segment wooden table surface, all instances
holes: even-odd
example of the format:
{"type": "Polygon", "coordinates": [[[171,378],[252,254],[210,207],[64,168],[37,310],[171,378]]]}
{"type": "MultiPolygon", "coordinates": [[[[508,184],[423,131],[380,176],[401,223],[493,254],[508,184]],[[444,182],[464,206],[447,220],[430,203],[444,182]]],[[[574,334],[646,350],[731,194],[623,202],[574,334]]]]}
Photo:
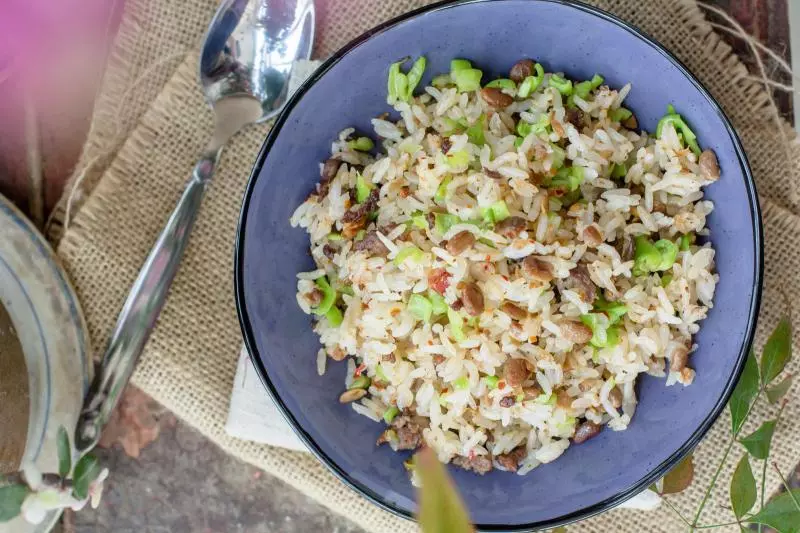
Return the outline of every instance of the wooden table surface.
{"type": "MultiPolygon", "coordinates": [[[[92,106],[99,81],[107,43],[106,24],[96,24],[109,14],[101,11],[86,18],[90,23],[79,21],[61,30],[61,42],[49,40],[44,71],[39,73],[33,91],[21,91],[12,78],[0,82],[0,192],[8,197],[39,223],[61,196],[66,179],[70,176],[87,133],[92,106]],[[40,160],[41,170],[31,161],[29,146],[34,146],[34,161],[40,160]],[[38,138],[38,143],[25,137],[30,137],[38,138]],[[37,148],[41,158],[35,156],[37,148]]],[[[788,60],[789,54],[788,0],[712,0],[706,3],[715,5],[734,17],[751,34],[788,60]]],[[[775,95],[786,118],[792,121],[792,101],[786,93],[780,93],[775,95]]],[[[753,62],[744,43],[725,36],[749,65],[753,62]]],[[[0,80],[2,80],[2,52],[0,48],[0,80]]],[[[777,80],[787,83],[792,81],[785,76],[777,80]]],[[[112,15],[111,20],[119,20],[118,12],[112,15]]],[[[107,2],[119,6],[122,2],[107,2]]],[[[0,6],[0,19],[4,8],[0,6]]],[[[713,14],[711,20],[719,20],[713,14]]]]}

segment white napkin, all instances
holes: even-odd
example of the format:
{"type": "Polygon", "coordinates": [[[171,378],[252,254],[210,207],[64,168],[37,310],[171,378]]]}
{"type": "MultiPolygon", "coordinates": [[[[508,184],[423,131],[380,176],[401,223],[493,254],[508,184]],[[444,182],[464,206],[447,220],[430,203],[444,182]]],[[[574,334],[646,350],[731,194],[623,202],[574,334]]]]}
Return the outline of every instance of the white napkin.
{"type": "MultiPolygon", "coordinates": [[[[285,420],[260,380],[244,346],[240,352],[227,422],[225,428],[226,432],[231,436],[242,439],[305,452],[309,451],[285,420]]],[[[652,509],[660,506],[660,497],[652,491],[646,490],[624,503],[619,507],[639,509],[652,509]]],[[[308,76],[316,69],[320,62],[314,61],[300,61],[296,64],[289,86],[289,92],[293,93],[308,76]]]]}

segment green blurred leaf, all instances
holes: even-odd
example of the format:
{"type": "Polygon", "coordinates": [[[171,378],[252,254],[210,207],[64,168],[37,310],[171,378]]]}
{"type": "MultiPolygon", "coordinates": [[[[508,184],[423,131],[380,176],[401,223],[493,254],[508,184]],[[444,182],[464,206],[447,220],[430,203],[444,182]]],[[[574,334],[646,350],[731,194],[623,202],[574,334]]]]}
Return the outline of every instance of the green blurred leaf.
{"type": "Polygon", "coordinates": [[[99,460],[94,455],[86,455],[79,460],[75,467],[73,479],[73,492],[75,497],[80,500],[85,499],[88,495],[89,485],[97,478],[101,471],[99,460]]]}
{"type": "Polygon", "coordinates": [[[770,336],[765,345],[762,353],[761,364],[761,380],[762,384],[768,384],[781,373],[791,356],[791,326],[788,318],[783,318],[770,336]]]}
{"type": "Polygon", "coordinates": [[[57,442],[57,449],[59,465],[58,468],[58,472],[61,477],[65,477],[68,476],[71,470],[71,448],[68,434],[66,429],[62,426],[58,429],[57,442]]]}
{"type": "Polygon", "coordinates": [[[766,389],[766,393],[768,400],[771,404],[776,404],[783,398],[792,386],[793,376],[789,375],[780,382],[780,383],[772,387],[766,389]]]}
{"type": "Polygon", "coordinates": [[[20,513],[22,505],[29,491],[25,485],[19,484],[6,485],[0,488],[0,523],[7,522],[17,517],[20,513]]]}
{"type": "Polygon", "coordinates": [[[764,422],[755,432],[739,440],[754,458],[763,460],[767,458],[772,438],[776,424],[775,420],[764,422]]]}
{"type": "Polygon", "coordinates": [[[757,393],[759,388],[759,376],[758,367],[754,352],[752,350],[746,360],[742,374],[730,399],[729,404],[732,421],[732,430],[735,435],[742,426],[748,412],[750,404],[757,393]]]}
{"type": "Polygon", "coordinates": [[[757,491],[755,481],[747,455],[745,454],[738,463],[731,480],[730,493],[731,502],[734,514],[738,519],[745,515],[755,504],[757,496],[757,491]]]}
{"type": "Polygon", "coordinates": [[[681,492],[691,485],[693,478],[694,470],[693,459],[693,455],[689,454],[671,470],[664,477],[660,494],[671,494],[681,492]]]}
{"type": "Polygon", "coordinates": [[[748,522],[761,524],[774,528],[780,533],[796,533],[800,532],[800,509],[795,501],[800,499],[800,489],[794,489],[792,493],[784,492],[771,500],[757,513],[753,516],[747,519],[748,522]]]}
{"type": "Polygon", "coordinates": [[[472,533],[474,530],[470,524],[469,518],[462,501],[444,467],[439,461],[431,449],[426,448],[415,455],[415,465],[421,480],[422,486],[419,493],[419,510],[418,519],[423,533],[472,533]]]}

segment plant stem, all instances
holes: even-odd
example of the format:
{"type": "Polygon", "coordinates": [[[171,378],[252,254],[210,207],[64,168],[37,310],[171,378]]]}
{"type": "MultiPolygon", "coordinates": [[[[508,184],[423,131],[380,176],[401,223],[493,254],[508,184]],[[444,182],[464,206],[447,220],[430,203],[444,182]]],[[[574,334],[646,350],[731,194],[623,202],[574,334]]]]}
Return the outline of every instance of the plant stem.
{"type": "MultiPolygon", "coordinates": [[[[769,460],[769,455],[771,448],[771,441],[770,446],[767,450],[767,455],[763,461],[761,481],[760,500],[760,508],[764,508],[765,502],[766,476],[767,465],[769,460]]],[[[775,420],[775,426],[774,430],[777,430],[777,427],[787,402],[785,400],[781,405],[775,420]]],[[[758,532],[761,533],[763,530],[763,524],[759,523],[758,526],[758,532]]]]}
{"type": "Polygon", "coordinates": [[[744,520],[740,521],[734,521],[725,523],[706,525],[696,526],[692,526],[696,529],[710,529],[728,526],[733,525],[741,524],[742,521],[746,521],[747,520],[744,520]]]}
{"type": "Polygon", "coordinates": [[[736,441],[737,436],[742,430],[754,406],[757,402],[764,389],[763,385],[760,386],[756,395],[750,404],[746,413],[742,420],[742,422],[737,430],[733,435],[713,476],[693,519],[692,524],[695,528],[699,520],[706,504],[716,484],[718,478],[736,441]]]}
{"type": "Polygon", "coordinates": [[[780,478],[784,487],[797,508],[800,511],[800,504],[793,493],[791,488],[786,480],[778,468],[777,464],[773,462],[772,465],[775,470],[780,478]]]}
{"type": "Polygon", "coordinates": [[[690,527],[694,527],[692,523],[686,518],[683,515],[673,504],[666,499],[666,497],[662,497],[662,501],[668,505],[686,525],[690,527]]]}

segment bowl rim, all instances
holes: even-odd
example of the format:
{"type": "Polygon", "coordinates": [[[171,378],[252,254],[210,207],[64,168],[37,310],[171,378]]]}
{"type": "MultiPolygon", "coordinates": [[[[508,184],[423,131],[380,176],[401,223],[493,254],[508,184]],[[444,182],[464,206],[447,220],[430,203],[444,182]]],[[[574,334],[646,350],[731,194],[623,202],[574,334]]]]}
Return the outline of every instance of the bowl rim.
{"type": "MultiPolygon", "coordinates": [[[[752,220],[755,250],[753,294],[750,303],[746,334],[735,364],[735,369],[718,401],[689,439],[665,460],[631,486],[604,500],[559,517],[542,521],[516,525],[474,524],[479,531],[506,532],[531,531],[561,526],[596,515],[615,507],[634,496],[655,482],[692,451],[706,434],[724,409],[741,375],[747,355],[753,343],[762,294],[764,250],[762,217],[754,179],[745,150],[730,120],[716,100],[691,71],[670,51],[639,28],[601,9],[571,0],[527,0],[560,5],[582,11],[611,23],[630,33],[666,58],[694,85],[723,123],[732,143],[744,176],[752,220]]],[[[301,440],[318,459],[341,481],[379,507],[399,517],[414,520],[412,514],[394,505],[369,488],[353,479],[328,456],[298,422],[283,402],[259,356],[245,301],[243,278],[244,266],[244,238],[250,200],[257,180],[270,149],[292,111],[308,90],[351,51],[374,36],[426,13],[442,11],[466,4],[486,3],[499,0],[443,0],[400,15],[376,26],[352,40],[323,62],[289,99],[263,143],[249,178],[242,202],[236,237],[234,256],[234,290],[238,317],[249,356],[265,388],[283,416],[301,440]]]]}

